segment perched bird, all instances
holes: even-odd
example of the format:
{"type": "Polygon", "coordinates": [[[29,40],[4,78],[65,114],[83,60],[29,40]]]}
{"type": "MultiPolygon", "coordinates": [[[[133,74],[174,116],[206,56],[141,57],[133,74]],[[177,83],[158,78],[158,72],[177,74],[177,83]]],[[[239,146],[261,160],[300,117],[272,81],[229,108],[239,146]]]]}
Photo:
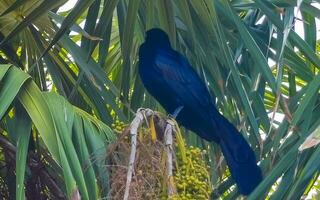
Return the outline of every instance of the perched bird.
{"type": "Polygon", "coordinates": [[[256,163],[256,158],[254,152],[240,133],[229,121],[218,112],[204,82],[201,79],[196,72],[188,62],[186,58],[172,48],[168,37],[166,33],[160,29],[155,28],[146,32],[146,41],[140,46],[139,53],[139,74],[144,85],[147,90],[164,108],[167,112],[176,118],[177,122],[200,136],[208,141],[213,141],[219,144],[229,167],[232,177],[236,183],[240,193],[247,195],[262,181],[262,174],[260,169],[256,163]]]}

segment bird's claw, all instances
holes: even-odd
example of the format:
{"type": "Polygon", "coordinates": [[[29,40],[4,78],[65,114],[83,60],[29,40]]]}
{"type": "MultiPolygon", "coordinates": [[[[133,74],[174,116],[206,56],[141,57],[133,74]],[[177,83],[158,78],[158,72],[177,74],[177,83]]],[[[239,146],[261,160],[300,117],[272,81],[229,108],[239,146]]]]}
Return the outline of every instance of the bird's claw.
{"type": "Polygon", "coordinates": [[[174,111],[173,114],[169,114],[168,117],[171,118],[176,119],[179,114],[183,108],[185,106],[181,106],[177,107],[174,111]]]}

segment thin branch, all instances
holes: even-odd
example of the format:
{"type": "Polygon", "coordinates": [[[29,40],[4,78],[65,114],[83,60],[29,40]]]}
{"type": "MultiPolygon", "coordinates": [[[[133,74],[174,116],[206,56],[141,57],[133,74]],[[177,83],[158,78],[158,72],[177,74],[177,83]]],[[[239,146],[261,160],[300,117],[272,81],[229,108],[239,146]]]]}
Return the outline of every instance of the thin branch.
{"type": "MultiPolygon", "coordinates": [[[[58,186],[53,177],[46,171],[45,166],[42,161],[38,159],[38,155],[34,154],[36,153],[29,152],[28,154],[28,158],[27,163],[33,173],[36,174],[42,178],[41,180],[45,182],[45,183],[50,189],[57,199],[65,199],[65,195],[64,194],[58,186]]],[[[0,135],[0,146],[9,153],[10,157],[10,160],[15,161],[16,157],[16,148],[6,137],[1,134],[0,135]]],[[[15,166],[15,162],[12,162],[14,166],[15,166]]]]}
{"type": "Polygon", "coordinates": [[[174,186],[173,175],[173,163],[172,159],[173,155],[173,150],[172,146],[173,142],[173,137],[172,135],[175,124],[173,120],[172,122],[172,119],[168,119],[167,121],[167,125],[165,131],[165,141],[167,157],[167,174],[168,192],[168,197],[170,197],[177,192],[174,186]]]}
{"type": "Polygon", "coordinates": [[[124,200],[128,200],[133,171],[134,171],[134,164],[136,152],[137,144],[137,139],[138,129],[142,123],[144,119],[152,115],[153,113],[153,111],[149,109],[139,109],[137,112],[135,117],[130,125],[131,145],[131,150],[129,160],[127,175],[126,187],[125,189],[124,200]]]}

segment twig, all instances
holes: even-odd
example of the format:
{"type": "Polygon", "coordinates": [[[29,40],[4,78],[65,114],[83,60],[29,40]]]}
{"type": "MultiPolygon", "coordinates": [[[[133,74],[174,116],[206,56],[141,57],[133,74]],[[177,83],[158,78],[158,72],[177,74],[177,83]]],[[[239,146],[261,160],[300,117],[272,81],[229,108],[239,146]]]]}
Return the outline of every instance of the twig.
{"type": "MultiPolygon", "coordinates": [[[[43,182],[47,185],[52,194],[54,194],[56,199],[65,199],[65,195],[64,194],[59,187],[54,179],[47,171],[43,162],[39,159],[37,158],[39,157],[36,153],[30,152],[29,151],[28,156],[27,163],[31,170],[33,174],[40,177],[43,182]]],[[[6,152],[10,157],[9,158],[12,163],[13,166],[15,166],[16,152],[17,150],[15,146],[11,143],[10,143],[6,137],[0,134],[0,145],[6,152]]]]}
{"type": "Polygon", "coordinates": [[[109,158],[111,154],[115,152],[116,149],[126,136],[128,136],[130,132],[130,127],[127,127],[122,133],[116,142],[117,143],[109,144],[110,147],[108,149],[107,156],[105,157],[109,158]]]}
{"type": "Polygon", "coordinates": [[[126,187],[125,189],[124,200],[128,200],[130,188],[131,180],[132,180],[132,176],[134,169],[134,164],[136,152],[137,142],[137,135],[138,129],[145,117],[148,117],[152,115],[153,113],[153,111],[149,109],[139,109],[137,112],[135,117],[130,125],[131,145],[131,150],[129,160],[127,175],[126,187]]]}
{"type": "Polygon", "coordinates": [[[174,121],[171,120],[173,119],[168,119],[164,135],[165,139],[166,150],[167,156],[167,174],[168,192],[168,197],[169,197],[176,193],[175,186],[174,188],[173,173],[173,163],[172,159],[173,155],[173,150],[172,146],[173,142],[173,138],[172,133],[175,125],[174,121]]]}

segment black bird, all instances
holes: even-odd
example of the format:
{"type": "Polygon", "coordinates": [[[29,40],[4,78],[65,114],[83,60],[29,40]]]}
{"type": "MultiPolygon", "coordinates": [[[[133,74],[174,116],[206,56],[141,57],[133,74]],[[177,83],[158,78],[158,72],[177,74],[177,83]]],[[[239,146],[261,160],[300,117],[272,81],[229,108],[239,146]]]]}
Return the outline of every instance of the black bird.
{"type": "Polygon", "coordinates": [[[254,152],[250,147],[244,138],[232,124],[218,112],[208,91],[204,83],[188,62],[186,58],[173,49],[171,47],[169,39],[166,33],[160,29],[155,28],[146,32],[146,41],[140,46],[139,53],[139,74],[144,85],[147,90],[165,109],[169,114],[173,115],[180,124],[199,135],[200,137],[209,141],[213,141],[219,144],[229,167],[232,177],[237,184],[240,193],[247,195],[252,192],[262,179],[262,174],[260,169],[256,163],[256,158],[254,152]]]}

